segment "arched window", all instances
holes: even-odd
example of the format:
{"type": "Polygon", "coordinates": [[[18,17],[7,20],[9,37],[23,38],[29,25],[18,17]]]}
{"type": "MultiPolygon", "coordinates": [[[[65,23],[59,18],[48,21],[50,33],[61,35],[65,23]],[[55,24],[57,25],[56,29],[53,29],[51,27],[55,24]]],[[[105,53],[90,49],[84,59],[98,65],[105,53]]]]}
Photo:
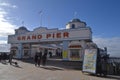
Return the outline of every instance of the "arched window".
{"type": "Polygon", "coordinates": [[[71,28],[74,29],[75,28],[75,24],[72,24],[71,28]]]}

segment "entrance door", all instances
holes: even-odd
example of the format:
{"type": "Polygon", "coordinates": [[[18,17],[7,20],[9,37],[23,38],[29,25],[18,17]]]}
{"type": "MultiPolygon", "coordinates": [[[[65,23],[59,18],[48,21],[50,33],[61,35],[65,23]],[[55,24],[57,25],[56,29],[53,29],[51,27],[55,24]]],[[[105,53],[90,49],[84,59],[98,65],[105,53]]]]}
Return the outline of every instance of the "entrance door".
{"type": "Polygon", "coordinates": [[[24,49],[23,52],[23,57],[26,58],[30,57],[29,49],[24,49]]]}
{"type": "Polygon", "coordinates": [[[17,50],[11,50],[11,53],[14,55],[12,56],[16,56],[17,52],[17,50]]]}

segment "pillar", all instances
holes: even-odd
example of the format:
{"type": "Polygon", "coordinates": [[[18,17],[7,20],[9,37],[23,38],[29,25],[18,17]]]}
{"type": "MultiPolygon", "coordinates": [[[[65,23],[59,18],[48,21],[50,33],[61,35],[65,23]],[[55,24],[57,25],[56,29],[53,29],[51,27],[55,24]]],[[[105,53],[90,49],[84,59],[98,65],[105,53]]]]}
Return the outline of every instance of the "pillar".
{"type": "Polygon", "coordinates": [[[31,59],[32,55],[31,57],[32,53],[32,47],[30,43],[30,45],[29,54],[30,52],[29,56],[31,59]]]}
{"type": "Polygon", "coordinates": [[[23,54],[22,43],[19,43],[18,48],[18,53],[17,58],[21,59],[23,54]]]}

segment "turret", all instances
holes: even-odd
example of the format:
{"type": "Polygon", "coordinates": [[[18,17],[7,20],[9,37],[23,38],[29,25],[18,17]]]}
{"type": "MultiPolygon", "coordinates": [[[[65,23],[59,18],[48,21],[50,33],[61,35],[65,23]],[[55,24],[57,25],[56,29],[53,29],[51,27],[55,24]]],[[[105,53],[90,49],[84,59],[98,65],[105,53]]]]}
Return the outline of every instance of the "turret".
{"type": "Polygon", "coordinates": [[[78,19],[74,19],[72,20],[66,24],[66,29],[71,29],[82,28],[86,27],[86,23],[82,21],[81,21],[78,19]]]}
{"type": "Polygon", "coordinates": [[[15,29],[15,34],[23,34],[27,32],[29,32],[26,27],[22,26],[20,27],[18,28],[20,29],[15,29]]]}

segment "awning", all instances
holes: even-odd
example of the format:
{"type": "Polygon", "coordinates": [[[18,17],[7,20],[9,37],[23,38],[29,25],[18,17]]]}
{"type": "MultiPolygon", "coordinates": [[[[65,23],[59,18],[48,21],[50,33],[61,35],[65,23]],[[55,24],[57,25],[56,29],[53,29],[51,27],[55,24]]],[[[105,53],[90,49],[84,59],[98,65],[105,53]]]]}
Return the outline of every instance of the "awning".
{"type": "Polygon", "coordinates": [[[29,49],[29,47],[28,46],[24,46],[23,49],[29,49]]]}
{"type": "Polygon", "coordinates": [[[69,48],[81,48],[81,45],[70,45],[69,48]]]}

